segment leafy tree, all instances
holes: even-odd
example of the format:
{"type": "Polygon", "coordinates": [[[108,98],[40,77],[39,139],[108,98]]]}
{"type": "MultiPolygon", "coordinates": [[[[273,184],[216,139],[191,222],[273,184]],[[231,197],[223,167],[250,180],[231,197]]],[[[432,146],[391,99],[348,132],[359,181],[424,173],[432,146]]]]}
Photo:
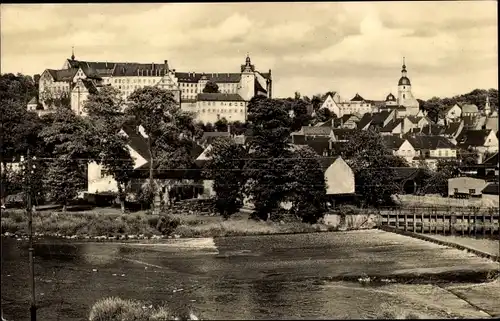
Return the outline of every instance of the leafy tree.
{"type": "Polygon", "coordinates": [[[246,131],[246,124],[239,121],[236,121],[232,123],[231,126],[232,133],[236,135],[241,135],[245,133],[246,131]]]}
{"type": "Polygon", "coordinates": [[[206,125],[205,123],[204,130],[204,131],[209,132],[214,132],[215,130],[215,126],[211,123],[207,123],[206,125]]]}
{"type": "Polygon", "coordinates": [[[117,89],[110,87],[105,87],[96,94],[90,95],[84,106],[89,116],[96,138],[99,142],[99,157],[95,159],[96,163],[102,164],[105,171],[112,175],[117,183],[118,191],[122,212],[125,212],[126,187],[130,181],[130,175],[133,170],[134,163],[127,146],[127,138],[119,134],[126,120],[125,115],[121,112],[123,104],[120,93],[117,89]]]}
{"type": "Polygon", "coordinates": [[[49,126],[43,128],[39,136],[44,140],[46,151],[52,155],[52,161],[49,163],[47,176],[44,183],[49,191],[52,199],[62,203],[64,208],[80,189],[84,189],[86,182],[86,168],[89,161],[96,158],[99,151],[99,142],[93,132],[88,122],[77,116],[71,110],[64,108],[58,108],[55,113],[49,126]]]}
{"type": "Polygon", "coordinates": [[[320,95],[314,95],[312,99],[311,98],[311,102],[313,106],[313,109],[316,113],[318,110],[321,106],[323,101],[320,95]]]}
{"type": "Polygon", "coordinates": [[[300,100],[301,99],[301,95],[300,92],[296,91],[294,95],[294,99],[296,100],[300,100]]]}
{"type": "Polygon", "coordinates": [[[27,112],[26,107],[27,102],[35,95],[36,89],[30,76],[7,74],[4,74],[0,76],[0,159],[3,169],[1,174],[2,184],[0,193],[2,202],[4,204],[9,182],[6,164],[14,159],[19,159],[21,155],[25,155],[29,147],[33,155],[40,155],[44,150],[43,145],[38,138],[38,133],[41,129],[42,123],[36,114],[32,112],[27,112]]]}
{"type": "Polygon", "coordinates": [[[196,140],[197,139],[201,139],[205,131],[205,127],[204,123],[200,121],[201,122],[197,122],[194,126],[194,130],[196,140]]]}
{"type": "Polygon", "coordinates": [[[292,212],[304,222],[309,223],[315,223],[323,216],[326,209],[326,185],[324,176],[324,172],[318,159],[316,152],[309,147],[304,147],[296,150],[291,153],[290,158],[286,162],[290,164],[288,173],[289,177],[289,192],[288,197],[292,202],[292,212]]]}
{"type": "Polygon", "coordinates": [[[333,113],[327,108],[320,108],[316,113],[316,118],[318,122],[325,122],[335,117],[336,119],[336,115],[333,113]]]}
{"type": "Polygon", "coordinates": [[[407,162],[402,158],[391,155],[392,153],[384,144],[380,135],[372,130],[365,131],[361,130],[355,130],[352,135],[351,139],[341,149],[341,155],[351,167],[355,175],[356,188],[356,192],[362,195],[367,204],[375,206],[380,206],[391,202],[391,195],[399,191],[398,187],[394,179],[395,175],[394,168],[403,167],[408,167],[407,162]]]}
{"type": "Polygon", "coordinates": [[[253,151],[251,155],[252,160],[246,163],[246,170],[248,181],[246,192],[254,202],[255,209],[253,217],[259,219],[267,220],[272,211],[276,210],[284,199],[288,192],[287,185],[289,182],[288,168],[283,160],[290,157],[288,138],[291,132],[291,119],[283,101],[261,97],[253,97],[248,106],[248,124],[253,132],[253,139],[250,143],[249,149],[253,151]]]}
{"type": "Polygon", "coordinates": [[[300,99],[300,94],[294,99],[288,98],[283,101],[286,109],[289,113],[292,112],[291,129],[292,131],[296,131],[300,130],[304,126],[310,125],[311,118],[309,114],[307,109],[308,105],[304,100],[300,99]]]}
{"type": "Polygon", "coordinates": [[[215,122],[214,126],[215,126],[216,131],[221,132],[227,132],[228,130],[228,123],[227,119],[223,117],[215,122]]]}
{"type": "Polygon", "coordinates": [[[220,93],[218,85],[214,82],[212,81],[208,81],[205,86],[203,90],[203,93],[220,93]]]}
{"type": "MultiPolygon", "coordinates": [[[[172,93],[160,88],[148,86],[135,90],[129,97],[128,105],[125,111],[126,115],[135,121],[136,124],[142,126],[147,136],[148,144],[148,151],[150,156],[149,169],[149,178],[153,188],[154,170],[160,170],[186,168],[190,168],[193,164],[190,152],[196,133],[192,115],[181,110],[172,93]]],[[[152,206],[154,210],[154,201],[152,206]]]]}
{"type": "Polygon", "coordinates": [[[205,172],[207,177],[213,180],[213,187],[216,194],[216,210],[226,219],[239,210],[243,205],[243,189],[246,179],[243,170],[247,156],[246,151],[242,145],[235,144],[234,140],[222,138],[214,141],[212,148],[208,153],[209,161],[207,162],[205,172]]]}

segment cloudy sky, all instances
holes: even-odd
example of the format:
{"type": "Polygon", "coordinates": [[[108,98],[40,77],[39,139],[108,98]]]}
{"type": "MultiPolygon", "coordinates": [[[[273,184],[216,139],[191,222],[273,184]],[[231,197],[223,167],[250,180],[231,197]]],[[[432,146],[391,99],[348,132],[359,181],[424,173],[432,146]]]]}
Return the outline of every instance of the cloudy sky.
{"type": "Polygon", "coordinates": [[[15,5],[1,5],[1,72],[19,72],[32,75],[49,68],[58,69],[71,54],[71,47],[75,46],[76,59],[97,61],[160,63],[167,59],[171,67],[179,71],[216,72],[238,72],[248,51],[253,62],[260,71],[272,69],[275,96],[283,97],[292,96],[295,91],[308,95],[335,90],[347,98],[358,92],[367,99],[382,99],[390,92],[396,92],[404,55],[416,98],[426,99],[435,96],[446,96],[464,93],[476,88],[498,88],[497,31],[497,1],[440,2],[289,3],[125,4],[15,5]]]}

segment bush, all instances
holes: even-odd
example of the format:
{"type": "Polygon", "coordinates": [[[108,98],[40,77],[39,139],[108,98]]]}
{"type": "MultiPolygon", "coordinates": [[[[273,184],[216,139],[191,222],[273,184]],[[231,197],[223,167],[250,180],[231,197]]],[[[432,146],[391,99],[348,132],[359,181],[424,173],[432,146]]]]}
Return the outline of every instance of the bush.
{"type": "Polygon", "coordinates": [[[179,218],[175,218],[171,216],[167,215],[161,215],[158,220],[156,227],[157,230],[164,235],[168,235],[172,234],[175,230],[181,223],[180,219],[179,218]]]}
{"type": "Polygon", "coordinates": [[[110,297],[101,300],[95,303],[91,309],[89,317],[89,321],[144,321],[149,319],[147,314],[139,302],[129,300],[125,300],[114,297],[110,297]]]}

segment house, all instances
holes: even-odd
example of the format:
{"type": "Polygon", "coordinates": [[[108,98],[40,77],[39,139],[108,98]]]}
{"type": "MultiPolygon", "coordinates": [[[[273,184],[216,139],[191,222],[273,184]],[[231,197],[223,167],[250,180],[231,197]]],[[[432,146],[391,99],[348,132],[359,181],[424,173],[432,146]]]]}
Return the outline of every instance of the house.
{"type": "Polygon", "coordinates": [[[472,149],[478,151],[482,156],[486,153],[493,153],[498,152],[498,138],[494,132],[490,129],[485,129],[481,130],[464,130],[457,139],[457,146],[465,150],[472,149]]]}
{"type": "Polygon", "coordinates": [[[403,135],[409,132],[414,128],[417,126],[407,117],[403,117],[405,118],[397,118],[393,120],[392,120],[385,126],[381,129],[380,130],[380,134],[383,135],[403,135]]]}
{"type": "Polygon", "coordinates": [[[298,131],[291,134],[293,136],[298,136],[317,137],[326,137],[333,138],[333,134],[332,129],[331,127],[313,126],[302,126],[301,130],[298,131]]]}
{"type": "Polygon", "coordinates": [[[494,181],[498,181],[499,175],[499,156],[498,152],[497,152],[483,161],[479,166],[477,173],[478,177],[486,179],[488,181],[492,180],[494,181]]]}
{"type": "Polygon", "coordinates": [[[457,121],[449,123],[448,124],[444,131],[443,136],[449,139],[452,143],[456,145],[457,143],[456,139],[457,139],[463,130],[464,128],[464,123],[462,120],[457,122],[457,121]]]}
{"type": "Polygon", "coordinates": [[[315,138],[310,138],[301,140],[294,143],[292,144],[299,146],[308,146],[312,149],[320,156],[331,156],[332,154],[332,143],[328,137],[313,137],[315,138]]]}
{"type": "Polygon", "coordinates": [[[414,125],[413,128],[419,128],[421,129],[431,124],[432,122],[428,117],[424,116],[415,116],[411,115],[404,117],[407,119],[414,125]]]}
{"type": "Polygon", "coordinates": [[[346,114],[342,116],[343,117],[333,119],[331,120],[333,129],[334,128],[344,128],[353,129],[357,128],[357,124],[360,120],[362,118],[357,115],[351,114],[346,114]]]}
{"type": "Polygon", "coordinates": [[[366,100],[357,93],[350,101],[340,103],[339,105],[341,114],[342,115],[338,115],[341,116],[345,114],[354,114],[363,115],[367,113],[371,113],[372,111],[372,106],[370,102],[366,100]]]}
{"type": "Polygon", "coordinates": [[[340,108],[338,104],[340,101],[340,97],[337,92],[327,93],[323,98],[323,100],[321,105],[319,109],[326,108],[329,110],[338,117],[342,116],[341,115],[341,111],[340,108]]]}
{"type": "Polygon", "coordinates": [[[337,128],[333,128],[332,131],[333,136],[329,139],[333,142],[345,142],[349,141],[353,134],[355,130],[356,129],[337,128]]]}
{"type": "Polygon", "coordinates": [[[496,207],[498,207],[500,191],[498,181],[494,182],[491,182],[487,184],[485,188],[481,191],[483,199],[488,200],[490,204],[496,204],[496,207]]]}
{"type": "Polygon", "coordinates": [[[395,119],[396,111],[394,110],[386,110],[376,113],[369,113],[363,115],[358,123],[358,129],[367,130],[370,128],[382,128],[390,122],[395,119]]]}
{"type": "Polygon", "coordinates": [[[384,144],[388,149],[392,150],[393,155],[398,156],[403,158],[410,164],[412,163],[413,159],[419,155],[419,153],[412,145],[407,139],[402,138],[398,135],[383,135],[382,138],[384,144]]]}
{"type": "Polygon", "coordinates": [[[234,93],[201,93],[197,95],[196,102],[188,105],[183,105],[183,110],[195,112],[196,120],[205,123],[214,123],[223,118],[227,119],[230,122],[238,121],[242,122],[246,122],[247,114],[247,106],[248,102],[243,99],[240,94],[234,93]],[[196,106],[194,110],[192,110],[192,106],[196,106]]]}
{"type": "Polygon", "coordinates": [[[479,110],[477,106],[474,104],[464,104],[462,105],[461,106],[462,112],[462,116],[472,116],[474,117],[478,115],[479,114],[479,110]]]}
{"type": "Polygon", "coordinates": [[[27,110],[30,111],[36,111],[38,108],[38,101],[36,97],[34,97],[28,102],[27,106],[27,110]]]}
{"type": "Polygon", "coordinates": [[[444,116],[445,123],[452,122],[454,122],[460,119],[462,115],[462,109],[459,104],[454,104],[454,105],[445,109],[444,116]]]}
{"type": "Polygon", "coordinates": [[[350,166],[339,156],[335,157],[331,157],[323,158],[320,161],[322,168],[324,169],[326,186],[326,194],[330,196],[351,194],[355,194],[355,180],[354,173],[350,166]]]}
{"type": "Polygon", "coordinates": [[[84,104],[90,94],[97,94],[99,86],[94,81],[87,79],[77,79],[76,83],[71,91],[71,108],[76,115],[82,116],[86,116],[88,114],[84,108],[84,104]]]}
{"type": "Polygon", "coordinates": [[[485,180],[476,178],[468,177],[457,177],[448,179],[448,196],[451,197],[460,197],[460,198],[464,197],[468,198],[469,197],[479,197],[482,195],[482,191],[486,186],[487,184],[485,180]]]}
{"type": "Polygon", "coordinates": [[[202,136],[198,141],[198,144],[203,147],[205,147],[213,143],[214,140],[221,137],[230,137],[231,135],[229,132],[229,131],[225,132],[204,132],[202,136]]]}
{"type": "Polygon", "coordinates": [[[457,155],[457,149],[455,145],[446,138],[441,136],[420,134],[407,137],[407,138],[418,154],[410,163],[412,166],[417,167],[421,165],[419,164],[425,163],[428,168],[434,170],[437,168],[437,164],[440,159],[456,159],[457,155]]]}
{"type": "Polygon", "coordinates": [[[399,194],[415,194],[419,193],[424,184],[424,181],[426,177],[425,171],[421,168],[405,167],[400,167],[398,168],[394,168],[394,180],[399,190],[399,194]]]}
{"type": "MultiPolygon", "coordinates": [[[[134,163],[133,166],[133,171],[130,175],[132,179],[129,190],[131,192],[136,192],[141,188],[142,184],[149,176],[150,157],[148,149],[147,139],[143,133],[130,124],[125,124],[120,133],[128,139],[128,148],[134,163]]],[[[105,192],[117,192],[118,188],[117,183],[112,176],[107,173],[101,165],[91,162],[87,168],[87,176],[88,180],[87,192],[90,194],[97,194],[105,192]]],[[[190,151],[193,162],[193,166],[184,170],[162,170],[158,169],[158,164],[156,164],[155,173],[155,178],[161,183],[172,179],[181,181],[183,180],[200,181],[202,171],[195,167],[194,161],[198,155],[202,153],[203,148],[197,144],[193,142],[190,151]]]]}

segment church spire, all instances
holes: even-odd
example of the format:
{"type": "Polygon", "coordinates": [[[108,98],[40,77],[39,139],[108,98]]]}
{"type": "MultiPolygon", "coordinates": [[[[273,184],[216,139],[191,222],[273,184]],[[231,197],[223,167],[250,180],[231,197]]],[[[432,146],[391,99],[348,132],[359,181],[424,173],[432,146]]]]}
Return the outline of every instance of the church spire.
{"type": "Polygon", "coordinates": [[[72,51],[71,60],[75,60],[74,47],[73,45],[72,47],[72,51]]]}
{"type": "Polygon", "coordinates": [[[403,57],[403,62],[402,69],[401,73],[402,71],[403,76],[406,76],[407,70],[406,71],[405,57],[403,57]]]}

